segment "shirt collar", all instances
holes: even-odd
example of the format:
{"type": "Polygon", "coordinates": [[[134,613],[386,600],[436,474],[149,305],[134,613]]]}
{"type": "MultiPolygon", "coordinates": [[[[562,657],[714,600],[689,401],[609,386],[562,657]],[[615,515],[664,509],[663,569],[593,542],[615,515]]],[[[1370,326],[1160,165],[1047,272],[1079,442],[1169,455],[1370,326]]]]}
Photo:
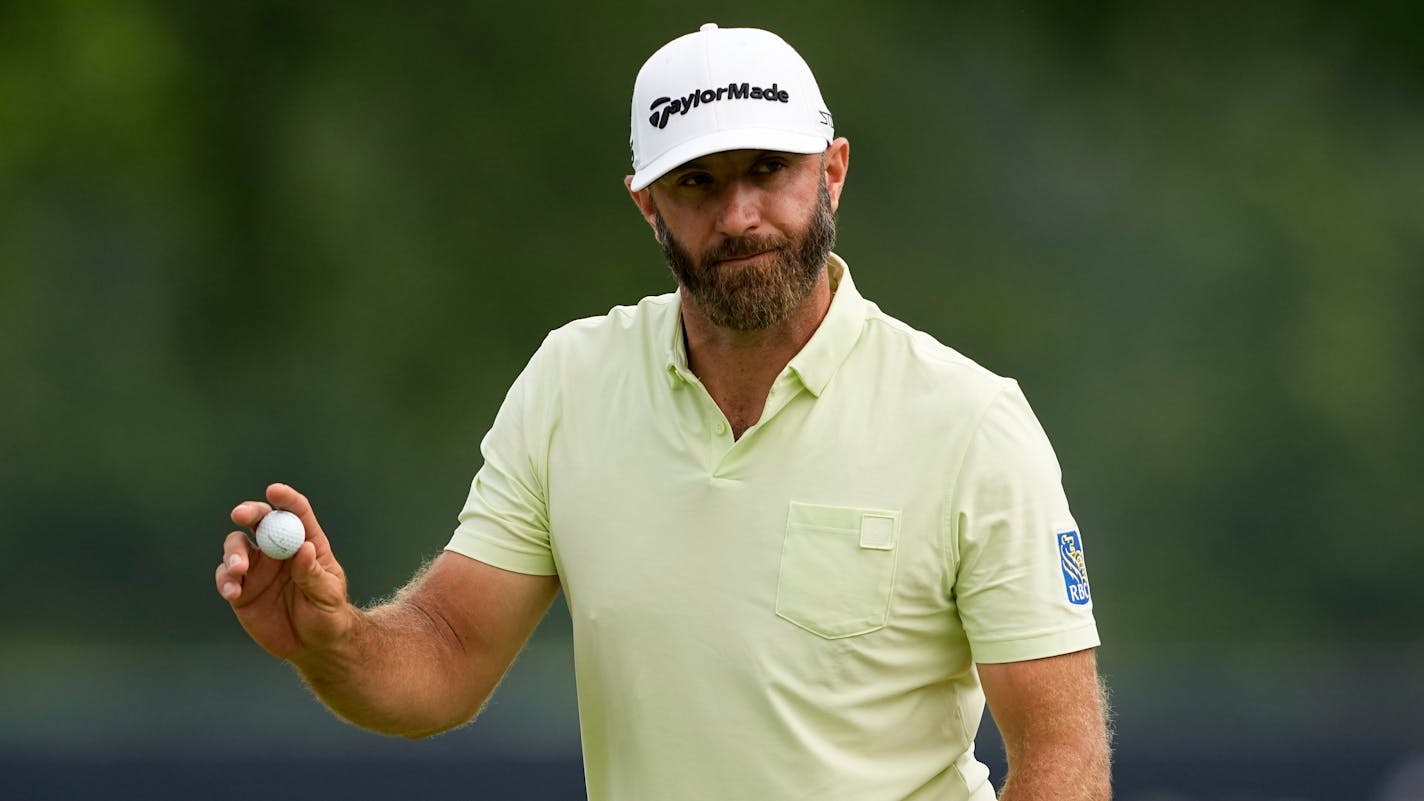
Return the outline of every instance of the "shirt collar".
{"type": "Polygon", "coordinates": [[[861,335],[867,315],[867,303],[856,289],[847,264],[837,255],[831,254],[828,266],[831,288],[834,294],[827,314],[812,337],[789,363],[788,368],[814,396],[819,397],[849,355],[861,335]]]}
{"type": "MultiPolygon", "coordinates": [[[[850,353],[862,333],[868,304],[856,289],[846,262],[832,252],[827,266],[833,297],[827,313],[811,338],[788,364],[787,370],[798,378],[805,388],[815,396],[819,397],[850,353]]],[[[692,382],[694,378],[688,365],[685,341],[680,312],[669,315],[671,330],[668,334],[667,371],[671,381],[692,382]]],[[[677,293],[680,309],[681,294],[677,293]]]]}
{"type": "Polygon", "coordinates": [[[672,313],[668,315],[670,329],[666,368],[669,381],[675,386],[677,382],[692,383],[694,378],[689,366],[685,341],[685,334],[681,321],[681,287],[673,293],[676,301],[672,306],[672,313]]]}

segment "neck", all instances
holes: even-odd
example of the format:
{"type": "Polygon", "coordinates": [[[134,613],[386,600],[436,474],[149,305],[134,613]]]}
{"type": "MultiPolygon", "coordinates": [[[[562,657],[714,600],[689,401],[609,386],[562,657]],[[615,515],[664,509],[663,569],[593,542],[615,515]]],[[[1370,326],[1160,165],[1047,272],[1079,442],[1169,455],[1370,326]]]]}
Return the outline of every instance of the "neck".
{"type": "Polygon", "coordinates": [[[829,309],[833,291],[824,270],[811,293],[781,322],[762,330],[739,331],[712,324],[686,293],[682,294],[682,316],[689,368],[698,377],[731,424],[734,436],[738,437],[759,419],[772,385],[789,362],[813,336],[829,309]]]}

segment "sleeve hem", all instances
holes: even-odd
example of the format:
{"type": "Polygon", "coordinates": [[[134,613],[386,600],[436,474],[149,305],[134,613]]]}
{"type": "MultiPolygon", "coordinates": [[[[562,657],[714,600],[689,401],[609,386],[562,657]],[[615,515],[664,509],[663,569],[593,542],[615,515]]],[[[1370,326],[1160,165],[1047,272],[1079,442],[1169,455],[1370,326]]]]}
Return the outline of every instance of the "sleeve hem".
{"type": "Polygon", "coordinates": [[[988,663],[992,664],[1032,660],[1065,654],[1096,647],[1101,644],[1095,622],[1090,622],[1085,625],[1066,631],[1055,632],[1027,638],[988,642],[975,642],[971,644],[974,660],[978,663],[988,663]]]}
{"type": "Polygon", "coordinates": [[[476,533],[457,530],[452,539],[445,549],[508,571],[532,575],[546,576],[557,575],[557,568],[552,559],[545,555],[537,555],[511,549],[482,538],[476,533]]]}

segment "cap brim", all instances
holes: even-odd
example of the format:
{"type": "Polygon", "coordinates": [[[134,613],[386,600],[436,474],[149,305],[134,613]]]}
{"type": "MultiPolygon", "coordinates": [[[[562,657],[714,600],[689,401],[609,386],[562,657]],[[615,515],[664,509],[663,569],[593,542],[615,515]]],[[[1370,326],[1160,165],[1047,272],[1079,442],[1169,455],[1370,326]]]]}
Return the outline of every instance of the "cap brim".
{"type": "Polygon", "coordinates": [[[822,135],[770,129],[739,129],[728,131],[718,131],[683,143],[669,150],[635,172],[629,189],[636,191],[643,189],[673,169],[691,160],[714,153],[744,149],[777,151],[806,154],[823,152],[830,144],[822,135]]]}

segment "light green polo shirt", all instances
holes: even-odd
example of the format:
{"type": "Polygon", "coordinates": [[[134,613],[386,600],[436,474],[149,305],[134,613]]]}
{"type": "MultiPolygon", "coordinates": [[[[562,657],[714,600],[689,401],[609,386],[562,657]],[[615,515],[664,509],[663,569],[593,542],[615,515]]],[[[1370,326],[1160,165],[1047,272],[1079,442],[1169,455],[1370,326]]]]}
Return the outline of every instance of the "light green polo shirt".
{"type": "Polygon", "coordinates": [[[843,261],[832,256],[834,300],[818,331],[775,381],[761,419],[735,442],[720,410],[688,366],[676,292],[573,323],[551,333],[512,387],[482,447],[484,460],[448,549],[508,570],[560,577],[571,615],[586,778],[590,801],[779,801],[787,799],[874,801],[993,799],[993,789],[972,748],[984,705],[974,662],[1025,661],[1098,645],[1079,535],[1062,490],[1057,459],[1017,385],[887,315],[860,296],[843,261]]]}

